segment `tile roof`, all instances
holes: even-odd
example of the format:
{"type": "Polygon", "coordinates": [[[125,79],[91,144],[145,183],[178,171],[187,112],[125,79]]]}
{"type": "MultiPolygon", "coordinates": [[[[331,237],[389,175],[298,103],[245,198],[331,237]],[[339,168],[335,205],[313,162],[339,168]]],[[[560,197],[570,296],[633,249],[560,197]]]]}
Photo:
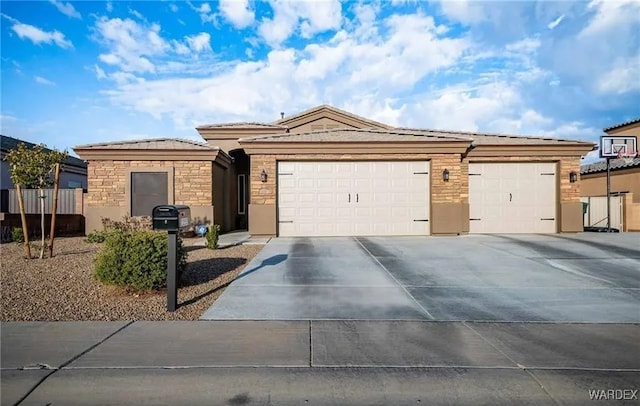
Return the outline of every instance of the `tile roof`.
{"type": "MultiPolygon", "coordinates": [[[[37,145],[36,144],[15,138],[3,135],[0,135],[0,150],[7,152],[12,150],[16,148],[20,143],[24,143],[29,149],[37,145]]],[[[87,163],[83,160],[69,155],[64,163],[67,165],[85,168],[87,167],[87,163]]]]}
{"type": "MultiPolygon", "coordinates": [[[[610,162],[610,168],[613,170],[620,169],[624,169],[636,167],[640,167],[640,157],[636,157],[631,163],[627,163],[622,159],[612,159],[610,162]]],[[[606,171],[606,160],[604,160],[591,164],[581,165],[581,174],[596,173],[606,171]]]]}
{"type": "Polygon", "coordinates": [[[615,129],[623,127],[640,122],[640,117],[635,119],[634,119],[618,124],[605,128],[602,130],[605,132],[615,129]]]}
{"type": "Polygon", "coordinates": [[[386,130],[344,128],[340,129],[323,130],[304,133],[292,133],[268,135],[241,139],[240,142],[349,142],[415,142],[438,141],[464,141],[468,142],[473,141],[468,137],[443,136],[436,134],[425,134],[419,131],[394,129],[386,130]]]}
{"type": "Polygon", "coordinates": [[[220,149],[207,144],[184,139],[170,138],[157,138],[155,139],[145,139],[125,141],[100,143],[80,145],[73,147],[74,150],[97,149],[101,150],[106,149],[121,150],[123,149],[130,150],[210,150],[214,151],[220,149]]]}
{"type": "Polygon", "coordinates": [[[253,129],[273,128],[274,129],[284,129],[287,127],[281,125],[269,123],[251,122],[233,122],[229,123],[207,124],[196,127],[197,130],[206,129],[230,128],[253,129]]]}
{"type": "Polygon", "coordinates": [[[504,134],[470,132],[422,129],[398,128],[398,130],[410,130],[425,134],[436,135],[444,137],[462,137],[472,139],[474,146],[481,145],[520,145],[557,144],[574,144],[578,143],[589,144],[594,144],[593,142],[581,141],[565,139],[546,137],[525,136],[504,134]]]}
{"type": "Polygon", "coordinates": [[[243,138],[241,142],[247,141],[266,142],[393,142],[402,141],[406,142],[417,141],[472,141],[473,146],[484,145],[543,145],[556,144],[565,145],[584,144],[595,145],[591,142],[544,137],[529,137],[513,135],[489,134],[484,134],[468,132],[447,131],[411,128],[397,128],[385,130],[343,128],[339,129],[323,130],[304,133],[292,133],[265,135],[247,138],[243,138]]]}

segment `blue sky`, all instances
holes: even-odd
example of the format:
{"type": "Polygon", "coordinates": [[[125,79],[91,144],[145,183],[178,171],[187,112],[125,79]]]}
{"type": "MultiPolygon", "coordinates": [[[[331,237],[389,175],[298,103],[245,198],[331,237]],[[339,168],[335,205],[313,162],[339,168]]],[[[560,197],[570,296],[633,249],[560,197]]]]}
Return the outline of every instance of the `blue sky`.
{"type": "Polygon", "coordinates": [[[255,2],[242,0],[215,2],[153,1],[74,2],[54,1],[1,1],[2,90],[1,133],[62,149],[85,143],[155,137],[181,137],[199,140],[196,125],[229,121],[273,121],[281,111],[292,114],[324,102],[393,125],[442,129],[481,131],[595,140],[602,134],[602,128],[640,116],[640,1],[540,2],[518,1],[425,1],[341,2],[332,0],[255,2]]]}

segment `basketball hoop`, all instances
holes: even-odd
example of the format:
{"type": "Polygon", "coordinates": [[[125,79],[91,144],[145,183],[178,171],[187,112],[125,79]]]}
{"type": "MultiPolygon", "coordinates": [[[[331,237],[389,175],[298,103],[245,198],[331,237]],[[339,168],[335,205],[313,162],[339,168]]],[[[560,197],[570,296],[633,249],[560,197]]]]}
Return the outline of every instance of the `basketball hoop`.
{"type": "Polygon", "coordinates": [[[628,152],[622,149],[618,152],[617,157],[617,159],[621,159],[625,164],[625,165],[629,165],[632,164],[636,156],[637,155],[635,151],[632,150],[628,152]]]}

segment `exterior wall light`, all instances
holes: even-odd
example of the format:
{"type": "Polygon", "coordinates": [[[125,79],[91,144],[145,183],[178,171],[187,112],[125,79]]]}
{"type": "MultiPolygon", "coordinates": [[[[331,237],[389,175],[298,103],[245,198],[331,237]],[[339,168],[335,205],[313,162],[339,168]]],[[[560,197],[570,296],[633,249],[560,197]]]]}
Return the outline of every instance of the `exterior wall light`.
{"type": "Polygon", "coordinates": [[[262,183],[263,183],[267,182],[267,178],[268,176],[265,170],[263,169],[260,175],[260,179],[262,183]]]}
{"type": "Polygon", "coordinates": [[[450,177],[449,171],[448,169],[444,169],[442,173],[442,177],[443,181],[448,182],[449,180],[449,175],[450,177]]]}
{"type": "Polygon", "coordinates": [[[570,183],[574,183],[576,182],[578,177],[577,172],[573,171],[572,170],[569,174],[569,177],[570,183]]]}

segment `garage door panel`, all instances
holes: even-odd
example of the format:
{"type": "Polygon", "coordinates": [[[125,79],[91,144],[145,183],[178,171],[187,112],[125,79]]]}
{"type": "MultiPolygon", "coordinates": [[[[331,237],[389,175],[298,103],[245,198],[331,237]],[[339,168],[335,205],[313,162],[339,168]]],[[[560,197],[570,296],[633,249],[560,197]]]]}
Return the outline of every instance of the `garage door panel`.
{"type": "Polygon", "coordinates": [[[298,211],[298,216],[312,217],[312,216],[316,215],[316,209],[314,208],[300,208],[298,211]]]}
{"type": "Polygon", "coordinates": [[[295,194],[289,193],[284,193],[279,197],[280,207],[289,207],[291,203],[293,203],[297,201],[297,197],[295,194]]]}
{"type": "Polygon", "coordinates": [[[341,179],[339,178],[334,180],[334,186],[337,190],[341,190],[350,191],[352,188],[352,180],[350,179],[341,179]]]}
{"type": "Polygon", "coordinates": [[[500,163],[480,164],[470,163],[468,172],[475,175],[469,176],[470,233],[556,233],[556,165],[552,163],[500,163]]]}
{"type": "Polygon", "coordinates": [[[278,187],[279,233],[282,236],[325,236],[390,235],[424,235],[429,233],[429,228],[423,224],[416,226],[413,221],[415,216],[427,220],[429,211],[429,176],[423,173],[415,176],[414,172],[428,172],[429,162],[279,162],[277,171],[284,176],[279,176],[278,187]],[[291,171],[284,175],[284,169],[291,171]]]}

